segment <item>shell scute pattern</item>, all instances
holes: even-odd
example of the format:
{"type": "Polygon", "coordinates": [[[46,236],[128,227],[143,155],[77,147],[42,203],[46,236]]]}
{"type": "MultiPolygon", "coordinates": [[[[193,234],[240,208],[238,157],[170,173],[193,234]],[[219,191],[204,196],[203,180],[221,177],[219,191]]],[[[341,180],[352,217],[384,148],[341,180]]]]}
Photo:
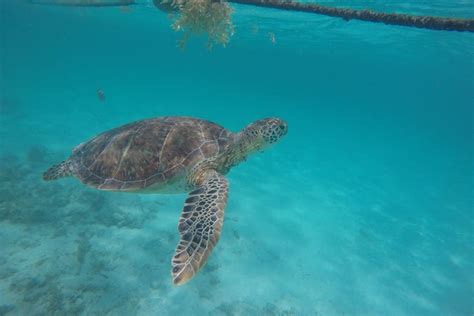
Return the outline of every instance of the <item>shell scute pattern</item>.
{"type": "Polygon", "coordinates": [[[71,157],[76,167],[76,174],[83,183],[105,190],[135,190],[147,187],[155,183],[165,183],[173,178],[181,175],[198,163],[223,151],[229,140],[230,133],[222,127],[211,122],[197,119],[181,117],[163,117],[135,122],[103,133],[76,148],[71,157]]]}

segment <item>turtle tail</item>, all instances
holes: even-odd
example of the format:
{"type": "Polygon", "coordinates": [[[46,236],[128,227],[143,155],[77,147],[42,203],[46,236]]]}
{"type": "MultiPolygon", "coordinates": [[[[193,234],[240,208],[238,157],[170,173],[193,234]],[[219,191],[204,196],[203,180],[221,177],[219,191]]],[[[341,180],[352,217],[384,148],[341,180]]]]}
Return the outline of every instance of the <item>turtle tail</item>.
{"type": "Polygon", "coordinates": [[[69,160],[65,160],[67,161],[64,161],[59,164],[53,166],[43,173],[43,180],[48,181],[53,180],[64,177],[72,176],[73,174],[73,169],[72,164],[69,160]]]}

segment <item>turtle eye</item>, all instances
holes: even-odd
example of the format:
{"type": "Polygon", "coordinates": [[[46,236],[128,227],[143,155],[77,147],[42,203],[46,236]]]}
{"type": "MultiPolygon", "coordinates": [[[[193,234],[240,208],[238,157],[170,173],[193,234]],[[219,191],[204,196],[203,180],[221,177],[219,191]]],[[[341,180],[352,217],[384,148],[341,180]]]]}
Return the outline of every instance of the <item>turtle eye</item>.
{"type": "Polygon", "coordinates": [[[285,133],[286,135],[287,129],[287,125],[283,122],[279,124],[276,129],[276,132],[280,137],[284,135],[285,133]]]}

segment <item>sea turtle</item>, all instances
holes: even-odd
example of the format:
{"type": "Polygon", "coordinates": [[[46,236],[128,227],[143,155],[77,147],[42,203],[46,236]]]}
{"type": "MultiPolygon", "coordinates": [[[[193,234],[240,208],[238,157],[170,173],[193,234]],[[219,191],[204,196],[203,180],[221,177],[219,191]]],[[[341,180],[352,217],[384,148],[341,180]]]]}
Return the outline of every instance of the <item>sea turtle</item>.
{"type": "Polygon", "coordinates": [[[159,193],[177,193],[190,192],[185,202],[178,226],[180,240],[172,260],[172,275],[174,284],[180,285],[192,278],[204,264],[219,239],[223,221],[228,192],[228,181],[224,176],[231,167],[246,159],[249,154],[263,149],[274,143],[287,133],[287,123],[279,118],[268,118],[257,121],[247,126],[240,133],[233,133],[210,121],[188,117],[159,117],[134,122],[105,132],[74,148],[70,157],[66,160],[48,169],[43,175],[43,180],[52,180],[73,175],[86,185],[102,190],[159,193]]]}

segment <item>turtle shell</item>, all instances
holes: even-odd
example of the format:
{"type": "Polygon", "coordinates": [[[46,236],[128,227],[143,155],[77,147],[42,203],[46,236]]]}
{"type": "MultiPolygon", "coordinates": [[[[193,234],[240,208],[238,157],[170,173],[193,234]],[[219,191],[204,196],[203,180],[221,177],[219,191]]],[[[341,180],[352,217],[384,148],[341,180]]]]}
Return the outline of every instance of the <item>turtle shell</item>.
{"type": "Polygon", "coordinates": [[[223,152],[228,145],[231,133],[222,127],[209,121],[185,117],[162,117],[138,121],[122,126],[103,133],[76,147],[70,159],[75,165],[76,175],[84,184],[106,190],[123,190],[130,191],[139,190],[154,185],[165,185],[187,174],[187,171],[200,161],[223,152]]]}

